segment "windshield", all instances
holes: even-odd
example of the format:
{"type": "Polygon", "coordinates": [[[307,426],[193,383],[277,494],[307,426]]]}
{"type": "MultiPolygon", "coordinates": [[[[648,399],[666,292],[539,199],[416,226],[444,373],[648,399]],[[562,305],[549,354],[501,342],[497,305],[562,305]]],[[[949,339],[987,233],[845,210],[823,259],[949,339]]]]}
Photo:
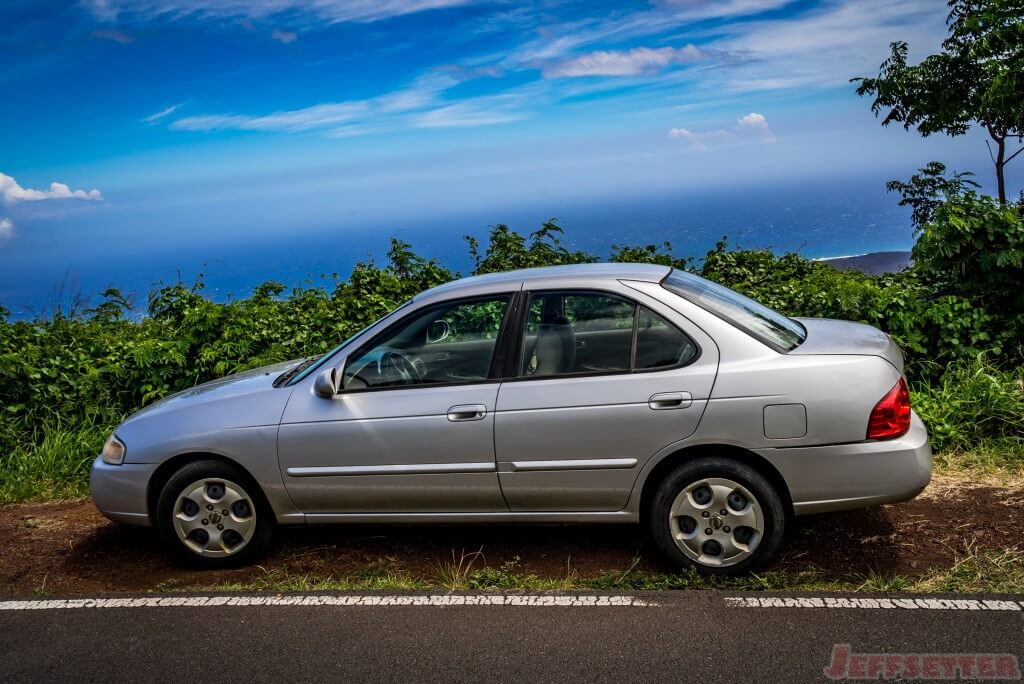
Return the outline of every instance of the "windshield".
{"type": "Polygon", "coordinates": [[[408,306],[413,300],[409,300],[382,317],[362,329],[346,339],[334,348],[325,354],[319,357],[315,362],[308,366],[294,377],[287,381],[286,386],[290,386],[297,383],[314,372],[359,336],[382,321],[408,306]]]}
{"type": "Polygon", "coordinates": [[[712,313],[779,351],[789,351],[800,345],[806,338],[806,331],[801,324],[733,290],[690,273],[673,269],[662,283],[663,287],[712,313]]]}

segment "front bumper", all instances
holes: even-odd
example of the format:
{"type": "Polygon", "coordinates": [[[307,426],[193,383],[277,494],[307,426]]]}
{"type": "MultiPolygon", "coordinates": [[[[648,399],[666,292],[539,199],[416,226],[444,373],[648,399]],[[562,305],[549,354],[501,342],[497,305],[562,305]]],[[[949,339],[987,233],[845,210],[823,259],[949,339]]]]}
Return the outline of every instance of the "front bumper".
{"type": "Polygon", "coordinates": [[[777,468],[789,487],[795,514],[800,515],[857,508],[907,500],[920,493],[930,481],[932,466],[932,454],[924,424],[914,412],[910,428],[906,434],[896,439],[836,445],[790,448],[770,448],[756,450],[777,468]]]}
{"type": "Polygon", "coordinates": [[[92,466],[90,477],[90,493],[95,504],[102,514],[116,522],[144,526],[151,526],[147,502],[147,487],[151,476],[157,467],[157,464],[134,464],[110,465],[104,462],[101,457],[97,457],[92,466]]]}

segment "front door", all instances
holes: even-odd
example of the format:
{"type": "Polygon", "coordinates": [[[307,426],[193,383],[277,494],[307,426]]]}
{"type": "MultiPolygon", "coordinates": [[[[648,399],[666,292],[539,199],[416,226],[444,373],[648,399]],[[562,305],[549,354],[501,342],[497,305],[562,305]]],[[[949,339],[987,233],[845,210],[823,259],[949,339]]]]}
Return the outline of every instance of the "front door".
{"type": "Polygon", "coordinates": [[[498,484],[494,454],[494,418],[499,382],[491,366],[511,296],[501,295],[445,303],[413,311],[347,358],[340,393],[331,400],[315,395],[309,382],[297,386],[283,418],[278,441],[279,459],[289,496],[304,513],[416,513],[507,510],[498,484]]]}

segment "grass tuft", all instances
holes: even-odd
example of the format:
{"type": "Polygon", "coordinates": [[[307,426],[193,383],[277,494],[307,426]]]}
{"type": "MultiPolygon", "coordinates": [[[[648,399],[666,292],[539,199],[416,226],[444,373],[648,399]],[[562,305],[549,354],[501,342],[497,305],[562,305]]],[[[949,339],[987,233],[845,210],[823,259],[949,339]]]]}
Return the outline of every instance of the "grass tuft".
{"type": "Polygon", "coordinates": [[[0,455],[0,504],[78,498],[88,494],[88,478],[91,462],[100,452],[111,431],[109,425],[96,423],[66,424],[51,418],[29,433],[14,441],[15,446],[9,453],[0,455]]]}

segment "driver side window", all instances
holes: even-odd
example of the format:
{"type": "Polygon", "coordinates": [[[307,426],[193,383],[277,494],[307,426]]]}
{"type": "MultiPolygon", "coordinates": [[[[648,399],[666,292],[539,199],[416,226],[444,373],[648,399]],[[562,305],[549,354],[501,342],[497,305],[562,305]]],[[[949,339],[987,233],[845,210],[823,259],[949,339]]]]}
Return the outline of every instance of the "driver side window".
{"type": "Polygon", "coordinates": [[[508,295],[442,304],[410,315],[366,348],[355,353],[346,364],[343,379],[343,389],[350,390],[373,388],[473,382],[487,379],[502,323],[509,301],[508,295]]]}

